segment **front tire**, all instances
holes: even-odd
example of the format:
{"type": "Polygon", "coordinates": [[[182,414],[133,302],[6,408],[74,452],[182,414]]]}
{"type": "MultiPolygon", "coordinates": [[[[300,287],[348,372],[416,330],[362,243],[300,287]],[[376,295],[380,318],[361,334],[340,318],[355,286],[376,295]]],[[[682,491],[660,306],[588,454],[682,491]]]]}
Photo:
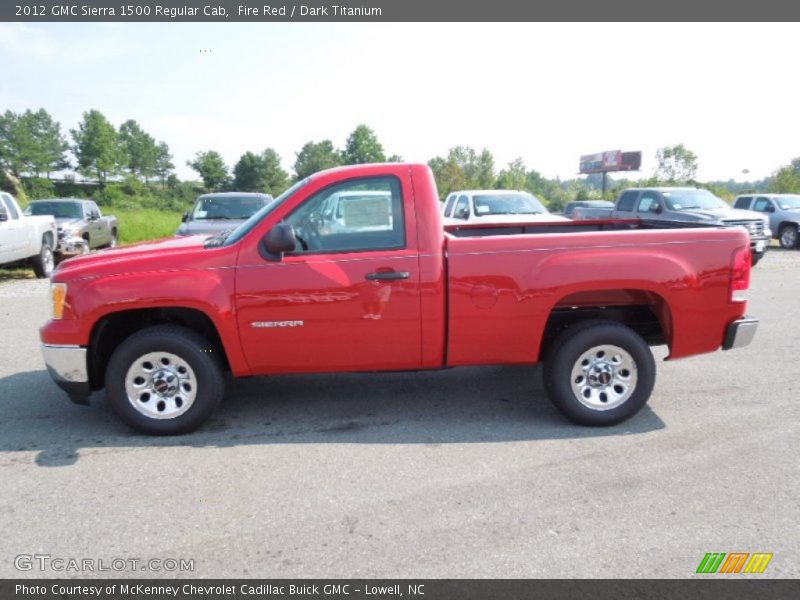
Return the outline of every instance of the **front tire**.
{"type": "Polygon", "coordinates": [[[222,400],[225,387],[222,366],[214,348],[205,338],[193,331],[172,325],[150,327],[130,336],[117,347],[109,361],[105,377],[106,392],[110,404],[119,417],[134,429],[150,435],[178,435],[194,431],[209,418],[222,400]]]}
{"type": "Polygon", "coordinates": [[[55,262],[53,251],[45,238],[42,242],[40,253],[31,260],[34,272],[37,278],[49,278],[54,270],[55,262]]]}
{"type": "Polygon", "coordinates": [[[543,371],[547,393],[554,405],[573,422],[589,426],[608,426],[617,424],[631,418],[647,403],[655,383],[656,366],[653,356],[645,340],[627,326],[616,322],[599,320],[576,325],[566,330],[554,340],[543,371]]]}
{"type": "Polygon", "coordinates": [[[798,236],[798,226],[795,224],[784,224],[779,231],[779,242],[781,247],[785,249],[795,249],[798,245],[798,240],[800,236],[798,236]]]}

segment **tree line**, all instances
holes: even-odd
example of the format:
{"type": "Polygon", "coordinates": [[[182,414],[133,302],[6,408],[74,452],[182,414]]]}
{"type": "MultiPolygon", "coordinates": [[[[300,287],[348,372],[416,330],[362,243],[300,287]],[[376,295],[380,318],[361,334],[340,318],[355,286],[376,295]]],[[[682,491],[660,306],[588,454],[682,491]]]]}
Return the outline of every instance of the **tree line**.
{"type": "MultiPolygon", "coordinates": [[[[189,198],[193,192],[175,177],[173,158],[166,142],[157,140],[133,119],[126,120],[117,129],[98,109],[84,112],[78,126],[66,135],[57,121],[44,109],[16,113],[8,110],[0,116],[0,168],[18,179],[34,181],[57,172],[73,170],[88,179],[96,181],[101,191],[110,183],[125,182],[124,191],[129,196],[161,193],[150,184],[157,179],[162,189],[174,190],[183,185],[183,198],[189,198]]],[[[296,153],[292,174],[283,168],[277,150],[268,147],[259,152],[246,151],[230,169],[219,152],[212,150],[198,152],[187,164],[198,174],[205,191],[233,190],[265,192],[277,196],[293,182],[320,170],[343,165],[403,161],[399,155],[388,155],[370,127],[361,123],[348,136],[342,148],[337,148],[331,140],[309,141],[296,153]]],[[[498,170],[492,153],[486,147],[478,150],[465,146],[453,146],[445,155],[432,157],[428,162],[434,174],[442,198],[457,189],[512,189],[529,191],[546,201],[556,211],[569,200],[600,198],[601,179],[599,175],[564,180],[546,177],[517,158],[498,170]]],[[[800,157],[777,169],[771,177],[755,182],[696,182],[698,157],[682,144],[659,148],[655,156],[656,168],[653,177],[635,180],[614,177],[605,198],[612,199],[621,188],[633,185],[677,184],[701,185],[726,198],[748,191],[800,192],[800,157]]]]}

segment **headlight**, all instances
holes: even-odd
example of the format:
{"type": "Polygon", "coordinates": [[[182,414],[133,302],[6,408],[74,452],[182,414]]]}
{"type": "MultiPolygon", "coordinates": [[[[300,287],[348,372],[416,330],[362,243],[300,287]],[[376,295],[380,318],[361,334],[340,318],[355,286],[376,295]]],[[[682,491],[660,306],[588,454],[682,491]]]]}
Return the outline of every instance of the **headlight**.
{"type": "Polygon", "coordinates": [[[52,319],[61,319],[62,317],[66,298],[67,288],[66,284],[62,283],[52,283],[50,289],[52,304],[52,319]]]}

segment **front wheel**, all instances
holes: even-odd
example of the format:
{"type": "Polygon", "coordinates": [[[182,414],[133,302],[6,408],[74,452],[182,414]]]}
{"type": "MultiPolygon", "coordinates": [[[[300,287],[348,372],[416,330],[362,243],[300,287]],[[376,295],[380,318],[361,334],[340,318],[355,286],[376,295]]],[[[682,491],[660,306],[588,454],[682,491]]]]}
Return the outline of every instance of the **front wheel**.
{"type": "Polygon", "coordinates": [[[224,379],[220,361],[210,343],[194,331],[175,326],[155,326],[143,330],[129,337],[119,345],[110,358],[105,377],[106,393],[111,406],[122,420],[135,429],[150,435],[177,435],[193,431],[207,420],[219,404],[224,394],[224,379]]]}
{"type": "Polygon", "coordinates": [[[574,326],[562,333],[554,341],[544,369],[544,380],[548,395],[557,408],[573,421],[581,425],[608,426],[627,420],[638,412],[647,402],[654,386],[656,369],[653,355],[644,339],[627,326],[611,321],[594,321],[574,326]]]}
{"type": "Polygon", "coordinates": [[[795,224],[784,224],[779,231],[779,242],[781,247],[785,249],[795,249],[798,245],[798,226],[795,224]]]}
{"type": "Polygon", "coordinates": [[[52,249],[46,240],[43,240],[39,254],[32,258],[32,267],[37,278],[46,278],[50,277],[54,269],[55,261],[52,249]]]}

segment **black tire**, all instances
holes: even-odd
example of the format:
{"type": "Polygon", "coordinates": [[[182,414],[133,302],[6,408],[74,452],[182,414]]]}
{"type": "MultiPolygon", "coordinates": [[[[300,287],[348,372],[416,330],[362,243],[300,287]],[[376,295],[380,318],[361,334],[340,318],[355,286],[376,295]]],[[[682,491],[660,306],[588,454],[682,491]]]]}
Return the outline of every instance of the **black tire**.
{"type": "Polygon", "coordinates": [[[764,257],[764,253],[752,253],[751,258],[751,266],[756,266],[760,260],[764,257]]]}
{"type": "Polygon", "coordinates": [[[794,249],[798,247],[798,243],[800,240],[800,235],[798,235],[798,226],[795,224],[784,224],[779,228],[778,238],[781,248],[788,249],[794,249]]]}
{"type": "Polygon", "coordinates": [[[211,344],[204,337],[193,331],[182,327],[167,325],[150,327],[142,330],[125,339],[114,351],[109,361],[105,376],[106,395],[113,409],[123,421],[138,431],[151,435],[179,435],[193,431],[203,424],[215,410],[224,396],[225,384],[221,362],[211,344]],[[126,390],[126,379],[128,372],[139,359],[150,353],[169,353],[187,363],[194,375],[193,383],[196,387],[196,396],[187,410],[174,418],[155,418],[147,415],[135,407],[126,390]]]}
{"type": "Polygon", "coordinates": [[[91,238],[89,234],[87,233],[82,236],[85,242],[86,252],[84,253],[88,253],[91,249],[91,238]]]}
{"type": "Polygon", "coordinates": [[[111,232],[111,238],[109,242],[106,246],[108,248],[113,248],[117,246],[118,244],[118,234],[116,229],[112,229],[111,232]]]}
{"type": "Polygon", "coordinates": [[[41,248],[39,254],[31,259],[32,267],[37,278],[49,278],[53,271],[55,264],[55,260],[53,251],[46,239],[43,239],[41,248]]]}
{"type": "MultiPolygon", "coordinates": [[[[653,355],[644,339],[627,326],[613,321],[594,320],[581,323],[564,331],[553,341],[546,359],[543,374],[544,382],[549,398],[562,413],[575,423],[590,426],[608,426],[617,424],[631,418],[646,404],[652,392],[655,382],[656,369],[653,355]],[[598,408],[592,408],[578,398],[577,392],[573,392],[573,369],[578,367],[578,360],[592,349],[601,346],[615,346],[623,350],[633,362],[636,380],[629,395],[616,406],[602,409],[600,399],[604,394],[598,392],[598,408]]],[[[611,362],[606,361],[616,375],[616,369],[611,362]]],[[[595,393],[587,383],[585,388],[590,388],[589,394],[595,393]]]]}

